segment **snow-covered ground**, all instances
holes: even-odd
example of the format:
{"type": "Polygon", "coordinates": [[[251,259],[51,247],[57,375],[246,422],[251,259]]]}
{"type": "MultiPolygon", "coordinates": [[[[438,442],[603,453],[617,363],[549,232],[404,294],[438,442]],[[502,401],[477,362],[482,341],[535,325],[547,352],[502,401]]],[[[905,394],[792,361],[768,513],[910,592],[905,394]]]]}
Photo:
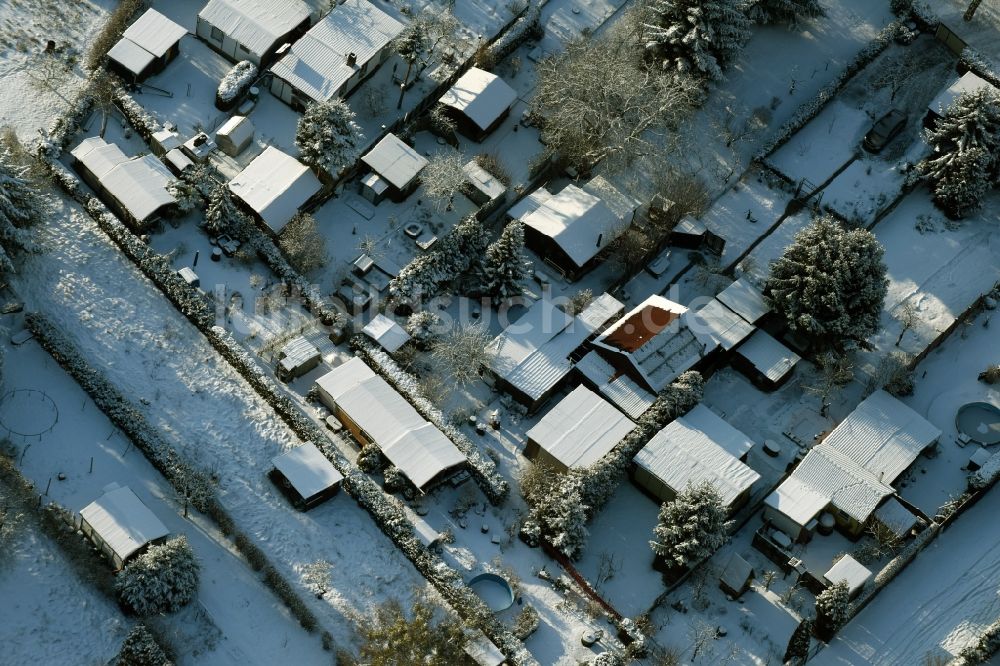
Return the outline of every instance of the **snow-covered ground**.
{"type": "MultiPolygon", "coordinates": [[[[182,506],[172,488],[61,368],[33,341],[20,346],[5,345],[4,382],[6,392],[30,388],[46,393],[46,409],[28,407],[21,398],[7,394],[0,403],[0,424],[28,434],[46,431],[37,437],[9,435],[17,452],[22,472],[40,488],[49,487],[49,498],[76,512],[101,495],[105,486],[113,482],[129,486],[173,533],[187,535],[202,568],[201,583],[194,613],[185,613],[182,617],[166,616],[163,623],[179,636],[192,637],[175,645],[186,664],[202,660],[230,664],[268,664],[283,660],[306,664],[320,664],[328,659],[317,638],[309,636],[222,537],[211,522],[194,512],[184,520],[182,506]],[[58,480],[59,473],[65,474],[65,480],[58,480]]],[[[48,622],[36,612],[22,619],[44,625],[48,622]]],[[[66,620],[59,624],[76,625],[76,621],[66,620]]]]}
{"type": "Polygon", "coordinates": [[[927,659],[942,658],[949,659],[978,638],[985,628],[1000,616],[1000,532],[995,527],[996,512],[1000,510],[1000,493],[993,489],[977,504],[940,535],[868,606],[843,629],[831,644],[809,663],[819,666],[881,666],[928,663],[927,659]]]}
{"type": "Polygon", "coordinates": [[[220,497],[239,527],[255,538],[286,575],[295,580],[302,566],[322,558],[334,563],[333,590],[321,603],[312,598],[310,604],[338,642],[348,644],[354,639],[353,613],[365,614],[372,605],[394,595],[406,598],[425,581],[350,497],[342,496],[306,514],[295,512],[266,477],[271,458],[297,443],[293,434],[207,342],[127,260],[76,206],[59,199],[47,225],[37,231],[44,253],[29,258],[15,283],[28,308],[41,311],[66,332],[92,364],[102,368],[125,394],[147,402],[147,418],[161,429],[191,463],[218,476],[220,497]]]}
{"type": "Polygon", "coordinates": [[[44,0],[8,0],[0,4],[0,81],[0,126],[11,125],[22,141],[37,139],[37,129],[46,129],[82,86],[83,77],[79,60],[83,58],[92,38],[101,28],[108,12],[116,3],[112,0],[75,0],[71,2],[51,2],[44,0]],[[45,73],[55,71],[40,66],[48,39],[55,41],[57,50],[76,63],[62,76],[49,76],[45,73]]]}

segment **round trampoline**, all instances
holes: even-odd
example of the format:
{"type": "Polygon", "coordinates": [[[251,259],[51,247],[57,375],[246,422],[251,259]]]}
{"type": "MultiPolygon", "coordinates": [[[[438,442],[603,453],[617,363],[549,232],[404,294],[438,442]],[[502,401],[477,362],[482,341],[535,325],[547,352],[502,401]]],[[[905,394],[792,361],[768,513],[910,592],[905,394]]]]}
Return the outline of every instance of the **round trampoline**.
{"type": "Polygon", "coordinates": [[[1000,442],[1000,409],[990,403],[982,402],[974,402],[961,406],[956,415],[956,426],[959,431],[980,444],[988,445],[1000,442]]]}
{"type": "Polygon", "coordinates": [[[511,607],[515,600],[515,595],[509,583],[504,578],[488,572],[479,574],[469,580],[468,585],[484,602],[494,613],[503,611],[511,607]]]}

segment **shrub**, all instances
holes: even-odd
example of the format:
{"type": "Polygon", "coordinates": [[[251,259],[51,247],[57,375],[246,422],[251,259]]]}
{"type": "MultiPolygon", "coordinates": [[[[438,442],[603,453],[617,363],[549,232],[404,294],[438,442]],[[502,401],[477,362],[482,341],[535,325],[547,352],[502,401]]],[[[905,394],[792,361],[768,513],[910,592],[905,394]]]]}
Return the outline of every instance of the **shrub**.
{"type": "Polygon", "coordinates": [[[512,630],[515,636],[521,640],[525,640],[538,629],[540,622],[539,614],[531,605],[526,605],[519,613],[515,619],[512,630]]]}
{"type": "Polygon", "coordinates": [[[978,379],[989,384],[995,384],[1000,383],[1000,364],[991,364],[982,372],[978,375],[978,379]]]}
{"type": "Polygon", "coordinates": [[[150,546],[146,552],[127,563],[116,579],[116,585],[123,603],[137,614],[143,616],[166,612],[175,612],[195,598],[198,590],[200,566],[185,536],[177,536],[160,545],[150,546]]]}
{"type": "Polygon", "coordinates": [[[156,641],[154,637],[144,625],[140,623],[134,626],[123,643],[115,661],[115,666],[169,666],[171,662],[164,650],[156,641]]]}
{"type": "Polygon", "coordinates": [[[481,153],[475,156],[475,161],[477,165],[496,178],[505,186],[509,186],[511,182],[511,177],[509,172],[497,154],[493,153],[481,153]]]}
{"type": "Polygon", "coordinates": [[[251,86],[256,79],[258,74],[257,68],[252,62],[244,60],[236,64],[224,75],[217,89],[215,105],[220,110],[227,111],[233,108],[241,97],[251,86]]]}

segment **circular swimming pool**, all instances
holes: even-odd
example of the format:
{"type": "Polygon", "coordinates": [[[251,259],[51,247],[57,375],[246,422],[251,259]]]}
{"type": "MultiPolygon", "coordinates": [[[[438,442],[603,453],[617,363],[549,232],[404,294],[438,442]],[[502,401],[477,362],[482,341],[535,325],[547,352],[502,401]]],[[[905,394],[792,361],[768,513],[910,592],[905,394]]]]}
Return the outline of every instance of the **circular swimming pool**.
{"type": "Polygon", "coordinates": [[[508,582],[500,576],[488,572],[479,574],[469,580],[468,585],[484,602],[493,612],[501,612],[511,607],[516,599],[513,590],[508,582]]]}
{"type": "Polygon", "coordinates": [[[982,444],[988,445],[1000,442],[1000,409],[990,403],[982,402],[974,402],[961,406],[956,415],[956,426],[960,433],[965,434],[971,439],[982,444]]]}

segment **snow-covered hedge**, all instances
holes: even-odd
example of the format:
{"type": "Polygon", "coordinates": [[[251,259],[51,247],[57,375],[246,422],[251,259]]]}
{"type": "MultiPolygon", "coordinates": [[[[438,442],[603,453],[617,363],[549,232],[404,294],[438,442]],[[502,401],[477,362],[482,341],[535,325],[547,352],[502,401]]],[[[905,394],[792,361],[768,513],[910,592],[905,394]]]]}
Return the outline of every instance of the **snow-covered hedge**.
{"type": "Polygon", "coordinates": [[[1000,88],[1000,75],[998,75],[993,64],[983,55],[971,47],[965,47],[959,57],[959,71],[971,71],[981,78],[1000,88]]]}
{"type": "Polygon", "coordinates": [[[216,93],[216,107],[223,111],[227,111],[234,107],[239,98],[248,90],[257,77],[258,73],[257,67],[251,62],[245,60],[238,63],[229,70],[221,80],[216,93]]]}
{"type": "Polygon", "coordinates": [[[541,11],[548,0],[540,0],[530,3],[525,12],[501,35],[485,49],[485,59],[494,63],[498,63],[528,39],[539,29],[541,11]]]}
{"type": "Polygon", "coordinates": [[[848,620],[862,610],[882,588],[895,578],[940,531],[940,524],[933,523],[920,533],[876,574],[874,578],[865,585],[862,591],[851,606],[851,612],[848,620]]]}
{"type": "Polygon", "coordinates": [[[815,97],[802,104],[795,112],[756,153],[755,158],[759,160],[772,153],[784,144],[800,129],[819,114],[822,110],[856,74],[869,64],[891,44],[903,25],[898,21],[893,21],[879,32],[855,57],[836,78],[821,89],[815,97]]]}
{"type": "Polygon", "coordinates": [[[970,475],[968,482],[968,486],[970,490],[983,492],[995,484],[1000,478],[1000,450],[991,456],[980,468],[970,475]]]}
{"type": "Polygon", "coordinates": [[[359,352],[373,369],[381,375],[402,395],[413,405],[422,416],[432,423],[451,439],[468,460],[471,474],[489,500],[495,505],[501,505],[506,499],[510,490],[509,485],[498,471],[495,463],[484,455],[466,435],[448,422],[443,413],[423,395],[416,379],[400,367],[390,356],[370,342],[365,337],[358,335],[351,339],[351,346],[359,352]]]}
{"type": "Polygon", "coordinates": [[[987,663],[993,655],[1000,651],[1000,618],[989,625],[976,643],[961,650],[958,658],[948,665],[975,666],[987,663]]]}
{"type": "Polygon", "coordinates": [[[259,256],[279,279],[290,284],[302,299],[304,307],[320,320],[326,326],[341,326],[346,324],[346,317],[336,309],[330,301],[322,293],[317,284],[310,282],[291,266],[271,239],[267,237],[258,229],[254,226],[254,233],[258,235],[252,240],[259,256]]]}
{"type": "Polygon", "coordinates": [[[154,132],[160,131],[162,127],[159,122],[131,97],[122,85],[115,81],[115,100],[119,108],[135,129],[148,141],[154,132]]]}
{"type": "Polygon", "coordinates": [[[76,133],[81,129],[81,125],[89,114],[93,106],[93,98],[87,90],[94,75],[92,73],[87,83],[76,96],[68,109],[57,117],[43,135],[37,149],[39,157],[57,159],[62,150],[76,133]]]}

